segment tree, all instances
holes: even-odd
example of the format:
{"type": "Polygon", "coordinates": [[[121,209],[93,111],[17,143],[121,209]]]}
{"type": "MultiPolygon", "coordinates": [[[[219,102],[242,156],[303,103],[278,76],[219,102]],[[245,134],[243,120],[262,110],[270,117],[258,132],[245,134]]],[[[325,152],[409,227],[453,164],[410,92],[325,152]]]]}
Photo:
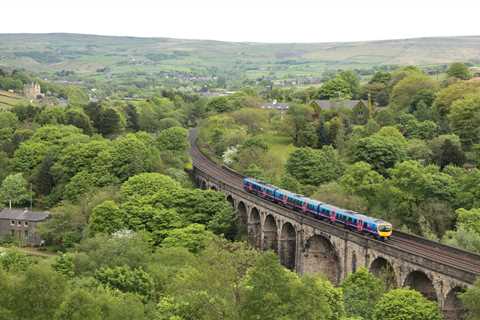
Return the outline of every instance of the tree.
{"type": "Polygon", "coordinates": [[[344,189],[353,194],[356,194],[366,199],[370,199],[374,196],[376,192],[382,185],[384,181],[384,177],[374,170],[373,170],[371,165],[365,162],[357,162],[347,168],[343,176],[341,177],[340,182],[344,189]]]}
{"type": "Polygon", "coordinates": [[[398,110],[407,110],[414,102],[416,98],[416,94],[421,91],[427,92],[431,93],[436,91],[436,83],[432,79],[427,76],[423,74],[419,74],[415,73],[404,78],[397,83],[393,88],[391,96],[391,104],[398,110]]]}
{"type": "Polygon", "coordinates": [[[93,234],[97,232],[111,234],[117,231],[122,229],[124,226],[123,215],[119,208],[114,201],[105,201],[94,208],[91,216],[89,222],[89,229],[93,234]]]}
{"type": "Polygon", "coordinates": [[[369,137],[360,139],[354,146],[353,157],[355,161],[363,161],[369,163],[375,170],[384,175],[386,174],[386,170],[394,166],[398,162],[406,158],[406,149],[407,145],[405,139],[397,129],[390,127],[383,127],[380,131],[369,137]]]}
{"type": "Polygon", "coordinates": [[[316,96],[320,99],[351,99],[353,95],[351,87],[352,83],[347,82],[342,77],[338,76],[322,84],[316,96]]]}
{"type": "Polygon", "coordinates": [[[11,209],[13,204],[13,206],[22,204],[29,200],[32,195],[28,188],[28,183],[23,177],[21,173],[13,174],[6,177],[3,181],[0,187],[0,200],[4,203],[8,203],[11,209]]]}
{"type": "Polygon", "coordinates": [[[467,320],[476,320],[480,319],[480,306],[478,302],[480,299],[480,280],[477,280],[474,285],[461,294],[459,296],[464,305],[467,310],[467,320]]]}
{"type": "Polygon", "coordinates": [[[449,67],[447,71],[447,75],[450,77],[459,78],[457,79],[465,80],[469,79],[471,76],[471,74],[468,68],[465,64],[458,62],[456,63],[452,63],[449,67]]]}
{"type": "Polygon", "coordinates": [[[158,173],[142,173],[137,175],[130,177],[127,181],[122,184],[121,191],[121,197],[123,201],[127,201],[132,198],[148,196],[151,196],[163,190],[167,191],[171,191],[180,188],[180,186],[176,181],[169,177],[158,173]]]}
{"type": "Polygon", "coordinates": [[[65,202],[62,206],[55,208],[48,220],[40,225],[38,231],[41,236],[46,242],[46,244],[55,246],[62,251],[72,247],[82,239],[83,234],[83,230],[86,225],[87,218],[81,211],[79,207],[65,202]]]}
{"type": "Polygon", "coordinates": [[[342,284],[345,306],[347,315],[352,316],[358,316],[364,319],[371,319],[373,314],[374,308],[376,304],[380,299],[385,291],[384,285],[381,280],[370,274],[366,268],[361,268],[356,272],[349,275],[342,284]]]}
{"type": "Polygon", "coordinates": [[[189,146],[187,136],[187,130],[183,128],[179,127],[173,127],[164,130],[160,133],[157,139],[158,147],[159,145],[160,150],[165,150],[176,151],[180,153],[185,152],[189,146]]]}
{"type": "Polygon", "coordinates": [[[433,139],[430,143],[430,147],[432,151],[432,160],[439,166],[443,169],[447,165],[451,164],[459,166],[463,165],[466,160],[466,156],[462,149],[460,140],[458,136],[454,135],[442,135],[433,139]]]}
{"type": "Polygon", "coordinates": [[[254,267],[249,270],[243,284],[243,295],[240,318],[245,320],[254,319],[276,320],[277,319],[303,319],[307,320],[314,319],[329,319],[333,313],[327,302],[327,294],[320,280],[306,277],[302,278],[284,268],[280,265],[276,256],[269,253],[260,257],[254,267]]]}
{"type": "Polygon", "coordinates": [[[9,250],[2,253],[0,257],[0,265],[2,269],[8,272],[19,273],[26,270],[33,265],[32,259],[24,253],[14,250],[9,250]]]}
{"type": "Polygon", "coordinates": [[[98,123],[97,125],[97,129],[101,134],[106,135],[111,135],[117,133],[121,130],[121,119],[119,113],[115,109],[111,108],[107,108],[101,111],[99,117],[98,123]]]}
{"type": "Polygon", "coordinates": [[[90,119],[86,113],[80,108],[69,108],[65,113],[65,124],[72,125],[81,129],[82,129],[85,134],[90,135],[93,133],[93,127],[91,123],[90,119]]]}
{"type": "Polygon", "coordinates": [[[33,266],[27,270],[16,285],[13,299],[14,303],[11,310],[17,315],[17,319],[48,320],[53,319],[56,311],[62,302],[66,289],[66,282],[64,277],[52,270],[45,264],[33,266]],[[30,307],[25,308],[26,304],[30,307]]]}
{"type": "Polygon", "coordinates": [[[138,231],[140,232],[120,232],[114,235],[97,234],[93,237],[83,239],[76,247],[76,251],[74,257],[74,269],[76,274],[82,276],[93,276],[98,269],[105,268],[113,268],[119,266],[129,266],[131,269],[142,268],[146,270],[153,257],[151,238],[146,232],[138,231]]]}
{"type": "Polygon", "coordinates": [[[324,146],[321,150],[316,150],[309,148],[300,148],[291,153],[286,164],[286,172],[303,184],[318,185],[340,177],[344,169],[344,165],[337,152],[332,146],[324,146]]]}
{"type": "Polygon", "coordinates": [[[160,131],[171,128],[176,127],[182,127],[182,125],[177,119],[168,117],[170,118],[165,118],[158,121],[158,130],[160,131]]]}
{"type": "Polygon", "coordinates": [[[350,70],[346,70],[348,71],[343,71],[339,73],[338,77],[346,82],[351,93],[351,95],[353,99],[357,99],[360,92],[360,80],[357,74],[350,70]]]}
{"type": "Polygon", "coordinates": [[[186,248],[193,253],[198,253],[205,248],[208,242],[212,239],[213,235],[212,233],[206,230],[204,225],[198,224],[192,224],[188,226],[183,228],[173,229],[167,232],[167,234],[165,238],[162,242],[161,246],[165,248],[176,247],[182,247],[186,248]]]}
{"type": "Polygon", "coordinates": [[[233,242],[218,238],[213,241],[200,253],[194,257],[185,255],[184,250],[174,249],[160,249],[159,253],[161,261],[170,261],[165,266],[165,275],[163,297],[157,307],[157,319],[209,319],[215,319],[219,317],[226,319],[239,320],[242,297],[242,282],[246,273],[255,263],[259,255],[258,251],[248,247],[245,243],[233,242]],[[172,274],[172,270],[179,271],[172,274]]]}
{"type": "Polygon", "coordinates": [[[384,319],[387,314],[390,320],[404,320],[408,319],[423,320],[441,320],[442,317],[435,302],[429,301],[418,292],[413,290],[403,289],[395,289],[383,295],[379,302],[375,306],[373,314],[373,320],[379,320],[384,319]]]}
{"type": "Polygon", "coordinates": [[[130,104],[128,104],[125,111],[126,117],[126,128],[127,128],[133,131],[137,131],[140,130],[139,115],[137,109],[134,105],[130,104]]]}
{"type": "Polygon", "coordinates": [[[456,211],[457,215],[457,225],[459,225],[478,234],[480,234],[480,209],[474,209],[468,210],[461,208],[456,211]]]}
{"type": "Polygon", "coordinates": [[[84,289],[77,289],[66,295],[65,299],[59,307],[56,313],[56,319],[61,320],[81,320],[85,319],[98,320],[103,320],[101,307],[96,297],[86,290],[84,289]]]}
{"type": "Polygon", "coordinates": [[[68,293],[57,311],[55,320],[80,320],[84,319],[101,320],[123,320],[136,319],[141,320],[145,319],[145,313],[144,306],[138,295],[127,293],[127,294],[101,286],[91,288],[75,288],[68,293]]]}
{"type": "Polygon", "coordinates": [[[127,135],[117,138],[114,142],[111,150],[105,150],[106,154],[105,165],[111,168],[112,173],[122,181],[126,180],[130,177],[143,172],[153,171],[154,167],[158,164],[158,152],[150,145],[144,142],[139,135],[133,134],[127,134],[127,135]]]}
{"type": "Polygon", "coordinates": [[[455,101],[452,105],[450,113],[448,117],[450,126],[455,134],[459,136],[461,140],[467,147],[480,142],[480,94],[475,94],[466,97],[463,99],[455,101]]]}
{"type": "MultiPolygon", "coordinates": [[[[311,132],[311,128],[309,126],[313,119],[313,110],[311,106],[299,105],[292,105],[287,112],[287,120],[289,125],[289,129],[291,130],[290,134],[292,137],[295,145],[299,145],[304,143],[305,134],[305,130],[307,127],[307,132],[311,132]]],[[[310,137],[310,135],[307,136],[310,137]]]]}
{"type": "Polygon", "coordinates": [[[123,292],[129,292],[139,294],[146,300],[152,298],[154,291],[154,282],[151,276],[142,269],[140,268],[132,269],[126,266],[118,266],[120,267],[106,268],[102,268],[96,271],[94,277],[100,282],[105,285],[123,292]]]}
{"type": "Polygon", "coordinates": [[[447,132],[448,128],[448,120],[447,122],[448,114],[450,113],[452,105],[454,102],[467,96],[476,93],[480,87],[480,81],[460,81],[454,83],[443,89],[439,91],[434,101],[433,107],[434,115],[438,118],[439,124],[443,132],[447,132]]]}

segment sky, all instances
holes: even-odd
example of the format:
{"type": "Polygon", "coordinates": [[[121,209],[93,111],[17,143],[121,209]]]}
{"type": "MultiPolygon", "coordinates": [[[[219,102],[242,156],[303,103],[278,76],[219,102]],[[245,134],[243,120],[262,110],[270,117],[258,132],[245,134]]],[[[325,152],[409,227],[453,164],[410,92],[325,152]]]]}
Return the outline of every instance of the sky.
{"type": "Polygon", "coordinates": [[[358,41],[440,36],[480,35],[480,0],[273,0],[115,0],[3,0],[1,6],[0,33],[36,33],[59,32],[148,37],[167,37],[193,39],[208,39],[230,41],[268,42],[317,42],[358,41]]]}

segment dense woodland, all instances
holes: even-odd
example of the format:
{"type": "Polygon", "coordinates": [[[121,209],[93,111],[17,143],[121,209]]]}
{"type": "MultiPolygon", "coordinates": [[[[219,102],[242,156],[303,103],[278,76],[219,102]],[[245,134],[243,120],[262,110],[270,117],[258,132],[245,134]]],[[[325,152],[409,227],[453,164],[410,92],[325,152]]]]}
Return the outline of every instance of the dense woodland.
{"type": "MultiPolygon", "coordinates": [[[[188,153],[188,128],[200,125],[201,147],[213,158],[243,173],[328,202],[389,220],[397,227],[473,251],[480,251],[480,207],[478,203],[480,172],[476,167],[480,159],[480,81],[471,80],[465,65],[455,64],[448,69],[448,77],[441,81],[433,79],[413,66],[389,72],[378,72],[367,82],[361,82],[354,72],[346,71],[333,74],[322,86],[304,89],[246,88],[227,97],[204,98],[182,91],[162,90],[146,99],[126,100],[114,95],[98,101],[90,101],[84,88],[44,82],[44,90],[68,100],[68,106],[49,104],[21,104],[0,110],[0,201],[5,205],[51,210],[53,216],[39,229],[51,257],[32,257],[15,249],[16,239],[3,239],[5,248],[0,255],[1,319],[262,319],[375,320],[383,318],[429,320],[442,319],[437,306],[413,290],[391,288],[364,269],[352,274],[337,288],[322,276],[300,276],[282,267],[274,253],[254,251],[244,243],[242,229],[230,205],[219,192],[195,189],[187,173],[191,165],[188,153]],[[367,108],[322,110],[313,103],[315,99],[366,99],[367,108]],[[258,109],[262,102],[271,99],[288,102],[291,106],[287,113],[258,109]]],[[[15,90],[32,79],[20,72],[1,72],[0,89],[15,90]]],[[[473,319],[479,319],[480,282],[461,296],[473,319]]]]}

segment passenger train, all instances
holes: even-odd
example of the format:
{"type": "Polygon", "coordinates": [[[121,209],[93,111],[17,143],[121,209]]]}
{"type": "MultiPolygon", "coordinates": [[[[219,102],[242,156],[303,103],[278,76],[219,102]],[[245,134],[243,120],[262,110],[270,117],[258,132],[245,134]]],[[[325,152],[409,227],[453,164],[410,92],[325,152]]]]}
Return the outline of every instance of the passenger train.
{"type": "Polygon", "coordinates": [[[349,229],[362,233],[371,235],[378,239],[383,240],[388,239],[392,233],[392,225],[386,221],[363,215],[353,211],[343,209],[300,195],[291,192],[272,185],[266,184],[258,180],[251,178],[243,178],[243,187],[245,191],[254,194],[267,200],[281,205],[313,216],[317,218],[342,225],[349,229]]]}

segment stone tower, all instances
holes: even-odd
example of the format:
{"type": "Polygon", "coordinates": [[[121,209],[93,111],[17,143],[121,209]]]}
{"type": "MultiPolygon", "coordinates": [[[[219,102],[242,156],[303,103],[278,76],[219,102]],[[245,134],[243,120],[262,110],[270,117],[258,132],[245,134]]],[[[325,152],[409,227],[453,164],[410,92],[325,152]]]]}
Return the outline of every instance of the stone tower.
{"type": "Polygon", "coordinates": [[[41,88],[39,84],[34,82],[32,82],[32,83],[24,85],[24,87],[23,92],[24,90],[24,95],[27,99],[34,100],[42,96],[41,92],[41,88]]]}

